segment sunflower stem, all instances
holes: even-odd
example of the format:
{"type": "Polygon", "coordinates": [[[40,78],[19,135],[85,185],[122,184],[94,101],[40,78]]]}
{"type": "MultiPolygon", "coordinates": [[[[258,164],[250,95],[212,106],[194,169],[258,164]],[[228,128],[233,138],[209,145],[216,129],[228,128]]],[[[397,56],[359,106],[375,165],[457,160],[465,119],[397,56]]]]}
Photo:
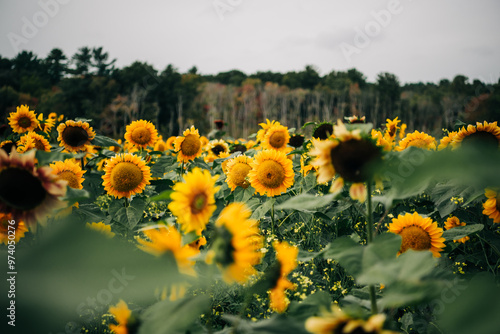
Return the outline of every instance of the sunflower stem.
{"type": "MultiPolygon", "coordinates": [[[[371,195],[372,197],[372,184],[370,179],[366,184],[367,186],[367,245],[373,242],[373,217],[372,200],[371,195]]],[[[375,287],[372,283],[369,287],[369,290],[371,306],[371,310],[372,314],[377,314],[378,312],[377,304],[376,299],[375,287]]]]}
{"type": "Polygon", "coordinates": [[[83,171],[85,168],[84,157],[81,157],[80,161],[81,159],[81,167],[83,171]]]}
{"type": "Polygon", "coordinates": [[[129,207],[129,202],[127,197],[123,198],[125,199],[125,208],[129,207]]]}
{"type": "Polygon", "coordinates": [[[275,221],[274,216],[274,201],[272,202],[271,215],[271,232],[274,237],[274,225],[275,221]]]}

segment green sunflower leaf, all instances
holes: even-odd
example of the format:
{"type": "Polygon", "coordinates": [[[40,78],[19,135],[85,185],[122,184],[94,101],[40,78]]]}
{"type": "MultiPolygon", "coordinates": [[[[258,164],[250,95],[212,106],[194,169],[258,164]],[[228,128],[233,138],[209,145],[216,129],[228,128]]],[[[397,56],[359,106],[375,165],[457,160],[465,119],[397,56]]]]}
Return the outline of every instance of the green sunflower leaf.
{"type": "Polygon", "coordinates": [[[481,231],[484,227],[484,225],[480,224],[470,224],[472,225],[460,226],[450,229],[443,232],[443,236],[447,241],[456,240],[460,239],[471,234],[481,231]]]}
{"type": "Polygon", "coordinates": [[[334,194],[330,194],[322,196],[317,196],[305,193],[294,197],[276,206],[276,209],[279,210],[291,209],[304,212],[309,212],[314,210],[325,206],[331,204],[336,195],[334,194]]]}
{"type": "Polygon", "coordinates": [[[108,137],[97,134],[96,135],[92,141],[92,144],[97,146],[106,147],[112,146],[123,147],[119,143],[112,139],[108,137]]]}

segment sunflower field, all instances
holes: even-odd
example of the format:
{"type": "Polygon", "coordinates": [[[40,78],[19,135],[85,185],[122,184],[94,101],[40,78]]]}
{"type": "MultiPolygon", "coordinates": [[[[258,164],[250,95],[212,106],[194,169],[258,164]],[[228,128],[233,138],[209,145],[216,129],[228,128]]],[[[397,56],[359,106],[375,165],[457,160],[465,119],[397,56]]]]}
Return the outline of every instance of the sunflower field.
{"type": "Polygon", "coordinates": [[[46,118],[23,105],[8,116],[10,130],[0,144],[0,238],[4,278],[1,291],[3,308],[2,333],[106,333],[129,334],[196,333],[408,333],[499,334],[500,303],[500,128],[496,122],[460,123],[437,138],[421,131],[407,132],[407,126],[396,118],[381,124],[370,124],[363,116],[305,124],[298,130],[268,119],[250,138],[234,138],[224,132],[222,120],[207,139],[192,125],[179,136],[161,137],[154,124],[144,119],[130,122],[123,137],[115,140],[94,132],[91,119],[68,119],[53,113],[46,118]]]}

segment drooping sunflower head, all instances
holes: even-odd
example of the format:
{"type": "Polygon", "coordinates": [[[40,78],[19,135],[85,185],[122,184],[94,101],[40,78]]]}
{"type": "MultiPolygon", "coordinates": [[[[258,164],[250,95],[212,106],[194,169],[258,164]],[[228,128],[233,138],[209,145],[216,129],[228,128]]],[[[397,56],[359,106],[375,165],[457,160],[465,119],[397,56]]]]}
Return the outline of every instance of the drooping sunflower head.
{"type": "Polygon", "coordinates": [[[143,120],[134,121],[126,127],[125,140],[129,142],[135,146],[139,148],[145,148],[149,146],[154,146],[154,145],[158,139],[158,133],[156,128],[151,122],[143,120]]]}
{"type": "Polygon", "coordinates": [[[52,210],[64,208],[66,204],[58,199],[66,194],[66,181],[57,180],[50,167],[35,167],[35,151],[33,150],[28,153],[22,155],[12,150],[10,157],[2,150],[0,150],[0,212],[7,213],[11,213],[14,219],[24,221],[27,226],[31,228],[36,228],[36,222],[44,223],[48,215],[52,210]]]}
{"type": "Polygon", "coordinates": [[[86,171],[82,170],[81,165],[75,162],[70,159],[64,161],[57,161],[49,165],[52,169],[52,173],[57,176],[58,179],[68,181],[68,186],[74,189],[84,189],[82,184],[84,180],[83,175],[86,171]]]}
{"type": "Polygon", "coordinates": [[[34,132],[29,132],[22,136],[17,144],[17,151],[21,153],[27,152],[32,149],[37,149],[37,150],[49,152],[51,148],[50,144],[46,138],[41,135],[34,132]]]}
{"type": "Polygon", "coordinates": [[[399,143],[395,150],[402,151],[411,146],[429,150],[436,150],[436,143],[437,143],[435,138],[423,132],[415,131],[415,132],[407,134],[399,143]]]}
{"type": "Polygon", "coordinates": [[[253,159],[244,155],[241,155],[229,160],[226,166],[227,170],[227,175],[226,182],[233,192],[237,186],[241,187],[245,189],[250,186],[250,182],[248,176],[249,171],[253,168],[250,165],[253,159]]]}
{"type": "Polygon", "coordinates": [[[192,125],[191,128],[184,131],[183,135],[176,138],[174,142],[174,149],[177,153],[177,158],[179,162],[187,162],[193,160],[197,157],[201,155],[202,151],[202,144],[200,140],[200,136],[197,129],[192,125]]]}
{"type": "MultiPolygon", "coordinates": [[[[458,227],[461,226],[466,226],[466,223],[464,222],[460,222],[459,218],[455,216],[454,216],[447,218],[447,219],[445,223],[445,229],[448,230],[452,228],[458,227]]],[[[459,243],[464,243],[470,239],[469,235],[464,237],[456,240],[454,240],[454,242],[459,243]]]]}
{"type": "Polygon", "coordinates": [[[292,162],[283,152],[274,150],[264,150],[255,155],[254,159],[249,165],[253,168],[249,171],[248,175],[251,184],[259,194],[271,197],[282,194],[284,192],[294,183],[294,174],[292,162]]]}
{"type": "Polygon", "coordinates": [[[304,143],[305,139],[304,135],[299,134],[295,134],[290,137],[289,145],[295,148],[297,148],[302,147],[303,143],[304,143]]]}
{"type": "Polygon", "coordinates": [[[279,267],[279,275],[275,284],[270,293],[270,307],[277,312],[281,313],[285,311],[289,303],[289,302],[285,294],[285,290],[295,289],[295,286],[288,280],[288,276],[297,266],[298,247],[289,245],[287,242],[273,242],[273,248],[275,249],[277,262],[279,267]]]}
{"type": "Polygon", "coordinates": [[[141,230],[146,238],[138,238],[139,248],[147,252],[156,256],[159,256],[166,253],[170,253],[176,260],[177,267],[182,274],[195,275],[194,267],[194,261],[190,259],[199,253],[199,251],[188,244],[182,246],[182,237],[179,231],[174,226],[158,225],[156,226],[148,227],[141,230]]]}
{"type": "Polygon", "coordinates": [[[327,139],[334,133],[333,124],[329,122],[323,122],[319,124],[314,128],[312,137],[321,140],[325,140],[327,139]]]}
{"type": "Polygon", "coordinates": [[[494,189],[489,188],[485,190],[485,196],[487,197],[487,201],[483,204],[483,214],[489,216],[489,218],[493,219],[494,224],[495,223],[500,223],[500,192],[494,189]]]}
{"type": "Polygon", "coordinates": [[[14,132],[18,133],[22,133],[30,131],[33,131],[38,128],[39,123],[33,110],[32,112],[27,105],[22,105],[16,108],[16,112],[10,113],[8,118],[9,124],[14,132]]]}
{"type": "Polygon", "coordinates": [[[256,220],[250,219],[251,212],[245,204],[241,203],[231,203],[221,212],[216,222],[216,237],[211,250],[214,254],[212,259],[222,268],[224,280],[229,283],[235,282],[244,283],[253,275],[257,273],[254,266],[260,263],[263,256],[260,250],[263,246],[263,238],[260,234],[258,223],[256,220]]]}
{"type": "Polygon", "coordinates": [[[8,213],[0,213],[0,244],[5,243],[3,244],[8,245],[8,240],[13,240],[17,243],[20,239],[24,237],[25,233],[29,230],[22,220],[14,220],[12,214],[8,213]],[[13,227],[15,232],[14,234],[14,238],[9,239],[9,235],[12,235],[12,229],[13,227]]]}
{"type": "Polygon", "coordinates": [[[389,226],[389,231],[393,233],[398,234],[402,237],[402,242],[399,254],[403,253],[409,249],[418,250],[429,250],[433,253],[434,257],[441,257],[440,253],[445,246],[444,242],[445,240],[442,236],[443,230],[437,226],[437,222],[433,222],[431,218],[425,218],[414,212],[413,214],[407,213],[392,219],[392,222],[389,226]]]}
{"type": "Polygon", "coordinates": [[[265,149],[282,151],[286,149],[288,142],[289,144],[290,136],[288,130],[288,128],[279,124],[276,124],[267,129],[266,134],[262,143],[263,148],[265,149]]]}
{"type": "Polygon", "coordinates": [[[241,143],[236,143],[231,146],[230,151],[231,154],[236,152],[245,153],[247,150],[247,146],[241,143]]]}
{"type": "Polygon", "coordinates": [[[69,120],[64,123],[59,124],[57,128],[58,134],[57,140],[60,142],[59,146],[64,146],[67,151],[73,152],[86,151],[87,149],[86,145],[89,145],[91,140],[95,138],[95,133],[89,123],[81,121],[76,122],[72,120],[69,120]]]}
{"type": "Polygon", "coordinates": [[[461,146],[478,146],[488,148],[498,149],[500,146],[500,127],[498,126],[496,121],[491,123],[484,121],[484,123],[477,122],[475,126],[473,125],[468,125],[467,129],[463,126],[453,138],[452,144],[453,148],[457,148],[461,146]]]}
{"type": "Polygon", "coordinates": [[[105,167],[104,166],[105,175],[102,176],[104,188],[108,194],[117,198],[127,197],[128,198],[133,195],[144,192],[146,185],[150,184],[151,176],[150,167],[139,157],[130,153],[125,154],[119,154],[108,160],[105,167]]]}
{"type": "Polygon", "coordinates": [[[214,195],[219,189],[219,187],[214,187],[219,175],[211,176],[210,171],[198,168],[194,168],[193,170],[184,176],[184,180],[175,184],[172,188],[174,191],[171,195],[172,202],[168,206],[171,212],[177,217],[183,231],[186,233],[193,231],[200,235],[202,231],[205,227],[216,208],[214,195]]]}
{"type": "Polygon", "coordinates": [[[229,153],[229,146],[224,140],[220,139],[219,140],[215,139],[217,140],[213,140],[209,143],[208,148],[209,152],[215,156],[216,157],[220,157],[221,152],[222,153],[229,153]]]}

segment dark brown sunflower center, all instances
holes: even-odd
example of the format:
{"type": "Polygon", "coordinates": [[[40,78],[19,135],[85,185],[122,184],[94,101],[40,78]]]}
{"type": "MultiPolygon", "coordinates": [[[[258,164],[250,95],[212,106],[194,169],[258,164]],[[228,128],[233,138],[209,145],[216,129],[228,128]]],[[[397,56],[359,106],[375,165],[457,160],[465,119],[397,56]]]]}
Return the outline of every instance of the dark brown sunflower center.
{"type": "Polygon", "coordinates": [[[285,146],[286,144],[286,136],[284,132],[282,131],[276,131],[278,132],[274,132],[269,138],[269,144],[274,148],[279,149],[285,146]]]}
{"type": "Polygon", "coordinates": [[[225,147],[222,145],[218,144],[214,146],[211,150],[214,154],[214,155],[218,156],[220,154],[218,153],[224,152],[226,151],[225,147]]]}
{"type": "Polygon", "coordinates": [[[41,140],[37,139],[34,140],[35,146],[35,147],[38,151],[39,150],[45,151],[45,146],[41,140]]]}
{"type": "Polygon", "coordinates": [[[206,194],[204,193],[200,193],[196,195],[195,195],[190,205],[191,209],[192,214],[198,214],[203,211],[207,204],[208,199],[206,194]]]}
{"type": "Polygon", "coordinates": [[[291,136],[289,143],[291,146],[297,148],[302,146],[304,142],[304,136],[302,135],[293,135],[295,136],[291,136]]]}
{"type": "Polygon", "coordinates": [[[462,145],[473,146],[478,146],[492,148],[498,148],[500,141],[493,133],[485,131],[478,131],[474,133],[465,137],[462,142],[462,145]]]}
{"type": "Polygon", "coordinates": [[[141,170],[138,166],[133,163],[129,162],[121,162],[112,168],[110,179],[111,184],[115,190],[122,192],[126,192],[134,190],[138,186],[140,185],[143,180],[143,174],[141,170]]]}
{"type": "Polygon", "coordinates": [[[397,127],[396,129],[396,126],[393,125],[389,127],[389,129],[388,133],[390,137],[393,137],[395,135],[397,127]]]}
{"type": "Polygon", "coordinates": [[[192,156],[198,153],[198,152],[201,147],[201,142],[198,137],[192,134],[188,134],[184,139],[181,145],[181,150],[184,155],[188,156],[192,156]]]}
{"type": "Polygon", "coordinates": [[[69,171],[62,171],[56,176],[60,179],[65,180],[68,182],[68,186],[75,189],[78,189],[80,185],[78,181],[78,178],[73,172],[69,171]]]}
{"type": "Polygon", "coordinates": [[[432,245],[431,243],[431,239],[428,233],[421,228],[422,227],[412,225],[404,228],[400,233],[402,240],[401,248],[400,252],[402,253],[409,249],[418,250],[426,250],[430,249],[432,245]]]}
{"type": "Polygon", "coordinates": [[[66,144],[67,143],[70,146],[74,147],[78,147],[83,145],[86,144],[89,139],[89,136],[86,130],[80,127],[76,126],[67,126],[64,130],[62,134],[62,138],[66,144]]]}
{"type": "Polygon", "coordinates": [[[213,245],[213,249],[215,253],[215,257],[214,258],[215,262],[225,267],[233,263],[234,259],[233,254],[235,250],[232,244],[232,236],[231,232],[225,227],[221,227],[216,230],[216,240],[213,245]]]}
{"type": "Polygon", "coordinates": [[[316,128],[313,134],[313,137],[316,138],[323,140],[327,139],[333,132],[333,125],[329,123],[325,123],[316,128]]]}
{"type": "Polygon", "coordinates": [[[248,180],[246,178],[251,168],[250,166],[244,163],[238,163],[232,167],[230,174],[231,181],[237,186],[239,186],[246,189],[250,184],[248,180]]]}
{"type": "Polygon", "coordinates": [[[12,142],[8,142],[10,143],[6,143],[0,148],[3,149],[7,154],[11,154],[10,153],[13,147],[15,148],[16,147],[14,143],[12,142]]]}
{"type": "Polygon", "coordinates": [[[131,136],[132,141],[140,145],[144,145],[150,142],[151,138],[151,134],[149,130],[143,127],[140,127],[133,130],[131,136]]]}
{"type": "Polygon", "coordinates": [[[25,116],[19,118],[18,122],[19,126],[23,128],[27,128],[31,126],[32,122],[30,118],[25,116]]]}
{"type": "Polygon", "coordinates": [[[247,149],[245,145],[240,144],[236,144],[231,150],[230,153],[234,153],[238,151],[243,153],[246,152],[247,149]]]}
{"type": "Polygon", "coordinates": [[[23,169],[10,167],[3,169],[0,173],[0,200],[9,206],[15,209],[26,211],[33,209],[40,205],[46,197],[47,193],[40,180],[28,171],[23,169]]]}
{"type": "Polygon", "coordinates": [[[282,185],[285,178],[285,170],[281,164],[273,160],[267,160],[262,162],[258,168],[257,175],[258,179],[262,185],[268,188],[277,188],[282,185]]]}
{"type": "Polygon", "coordinates": [[[343,178],[347,181],[355,183],[367,181],[371,176],[369,169],[370,165],[376,163],[380,158],[380,151],[372,142],[365,139],[358,140],[352,139],[341,143],[331,150],[331,158],[335,171],[343,178]]]}

